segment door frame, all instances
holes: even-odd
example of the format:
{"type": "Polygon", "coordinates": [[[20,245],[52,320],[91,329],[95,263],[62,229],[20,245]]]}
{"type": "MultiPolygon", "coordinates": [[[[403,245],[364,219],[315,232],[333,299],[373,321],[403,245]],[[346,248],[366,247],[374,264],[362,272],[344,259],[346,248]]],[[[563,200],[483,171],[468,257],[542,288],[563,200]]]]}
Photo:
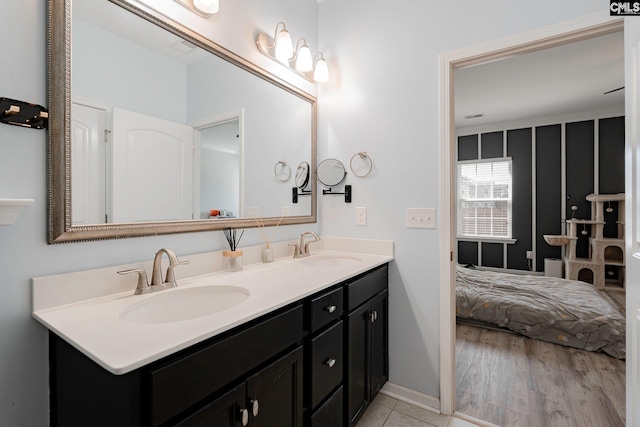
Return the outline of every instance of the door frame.
{"type": "Polygon", "coordinates": [[[209,127],[213,127],[234,121],[238,121],[239,165],[239,210],[236,214],[238,218],[244,216],[244,161],[245,157],[244,128],[244,108],[239,108],[189,122],[188,125],[194,128],[194,143],[193,170],[193,206],[192,210],[195,219],[197,219],[201,208],[200,203],[201,181],[200,183],[201,165],[201,131],[209,127]]]}
{"type": "Polygon", "coordinates": [[[454,70],[461,68],[506,58],[515,55],[533,52],[623,30],[624,19],[610,16],[607,10],[520,34],[442,54],[439,59],[439,158],[441,167],[439,177],[439,202],[441,213],[439,217],[439,253],[440,315],[440,413],[450,415],[455,412],[455,330],[455,278],[454,269],[457,252],[455,241],[455,147],[454,70]]]}

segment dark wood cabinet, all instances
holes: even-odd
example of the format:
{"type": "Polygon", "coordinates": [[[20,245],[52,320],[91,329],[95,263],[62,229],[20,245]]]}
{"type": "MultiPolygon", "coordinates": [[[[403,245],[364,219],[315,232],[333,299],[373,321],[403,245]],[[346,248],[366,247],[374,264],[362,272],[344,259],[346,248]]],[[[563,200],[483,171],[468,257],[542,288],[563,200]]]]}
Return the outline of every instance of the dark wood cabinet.
{"type": "Polygon", "coordinates": [[[243,425],[243,419],[248,423],[249,415],[249,411],[246,407],[246,387],[244,383],[221,396],[210,403],[182,421],[177,422],[176,427],[208,427],[212,426],[223,427],[235,427],[243,425]]]}
{"type": "Polygon", "coordinates": [[[249,425],[256,427],[269,427],[273,426],[290,427],[303,427],[303,349],[300,347],[283,357],[271,365],[263,369],[248,379],[247,384],[247,400],[251,421],[249,425]]]}
{"type": "Polygon", "coordinates": [[[382,269],[375,270],[347,285],[348,303],[349,310],[346,319],[347,371],[345,384],[346,390],[346,405],[348,425],[355,426],[365,410],[380,390],[388,378],[388,301],[387,280],[388,271],[385,265],[382,269]]]}
{"type": "Polygon", "coordinates": [[[388,378],[388,329],[387,264],[344,282],[198,344],[123,375],[112,375],[51,331],[50,340],[51,426],[93,426],[198,427],[203,426],[238,427],[246,425],[256,427],[335,427],[353,425],[388,378]]]}

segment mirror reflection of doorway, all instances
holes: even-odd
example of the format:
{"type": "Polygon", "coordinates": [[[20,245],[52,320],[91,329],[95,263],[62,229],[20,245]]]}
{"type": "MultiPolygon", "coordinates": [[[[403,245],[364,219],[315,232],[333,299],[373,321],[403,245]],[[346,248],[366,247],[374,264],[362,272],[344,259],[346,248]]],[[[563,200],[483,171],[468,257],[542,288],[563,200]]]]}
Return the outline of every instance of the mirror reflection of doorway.
{"type": "Polygon", "coordinates": [[[224,213],[230,217],[237,217],[240,212],[240,195],[238,191],[240,184],[240,145],[239,118],[234,120],[214,125],[200,129],[201,150],[200,155],[200,193],[201,219],[210,218],[210,210],[216,210],[224,213]]]}

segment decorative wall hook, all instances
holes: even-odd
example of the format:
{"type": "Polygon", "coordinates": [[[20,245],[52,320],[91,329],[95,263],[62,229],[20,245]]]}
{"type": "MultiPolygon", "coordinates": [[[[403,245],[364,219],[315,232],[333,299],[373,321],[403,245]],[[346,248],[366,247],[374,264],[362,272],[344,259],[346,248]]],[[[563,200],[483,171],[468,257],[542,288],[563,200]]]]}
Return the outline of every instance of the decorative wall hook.
{"type": "Polygon", "coordinates": [[[0,97],[0,123],[8,124],[39,129],[47,128],[48,123],[48,112],[45,107],[38,105],[8,98],[0,97]]]}

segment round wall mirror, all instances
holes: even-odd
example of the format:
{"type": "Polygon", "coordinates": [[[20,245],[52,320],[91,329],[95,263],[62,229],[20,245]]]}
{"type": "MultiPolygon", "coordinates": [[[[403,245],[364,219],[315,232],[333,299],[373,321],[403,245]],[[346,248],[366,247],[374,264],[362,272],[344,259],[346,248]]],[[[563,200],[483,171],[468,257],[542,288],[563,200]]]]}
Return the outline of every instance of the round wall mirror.
{"type": "Polygon", "coordinates": [[[346,176],[346,171],[343,164],[337,159],[330,158],[324,160],[318,165],[317,174],[318,179],[321,184],[327,187],[333,187],[342,183],[346,176]]]}
{"type": "Polygon", "coordinates": [[[305,161],[301,162],[296,171],[295,180],[296,185],[299,189],[304,190],[307,186],[309,182],[310,166],[308,162],[305,161]]]}

